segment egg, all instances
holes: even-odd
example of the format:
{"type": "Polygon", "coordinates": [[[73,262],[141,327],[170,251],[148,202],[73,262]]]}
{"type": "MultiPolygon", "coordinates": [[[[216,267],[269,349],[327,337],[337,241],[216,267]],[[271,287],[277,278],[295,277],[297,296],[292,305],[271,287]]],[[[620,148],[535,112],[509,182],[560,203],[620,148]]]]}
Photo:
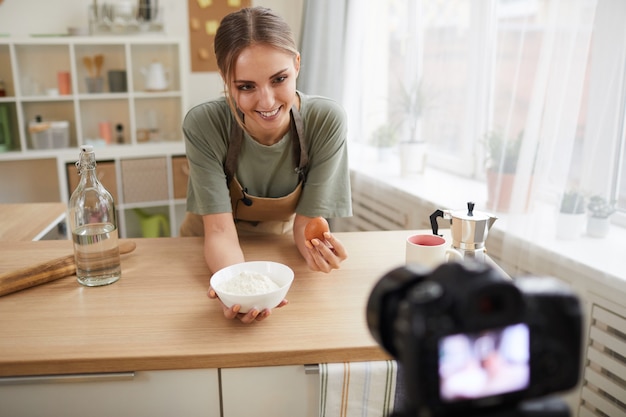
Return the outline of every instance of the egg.
{"type": "Polygon", "coordinates": [[[328,223],[325,218],[321,217],[317,217],[310,220],[305,227],[304,232],[305,240],[309,241],[316,238],[321,241],[325,241],[324,233],[330,231],[328,223]]]}

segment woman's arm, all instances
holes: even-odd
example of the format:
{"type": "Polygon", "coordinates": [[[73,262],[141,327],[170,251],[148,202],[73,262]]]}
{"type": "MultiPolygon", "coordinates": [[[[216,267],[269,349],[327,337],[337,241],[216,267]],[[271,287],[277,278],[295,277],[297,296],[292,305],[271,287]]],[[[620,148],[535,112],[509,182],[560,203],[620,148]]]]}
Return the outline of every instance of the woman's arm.
{"type": "MultiPolygon", "coordinates": [[[[215,214],[204,215],[203,220],[205,236],[204,241],[204,254],[205,260],[211,272],[214,273],[223,268],[237,263],[244,262],[244,256],[239,243],[237,231],[231,213],[221,213],[215,214]]],[[[226,307],[221,301],[224,315],[227,319],[232,319],[236,318],[245,323],[250,323],[268,318],[272,311],[268,309],[259,312],[257,309],[252,309],[246,313],[239,313],[241,305],[235,305],[230,308],[226,307]]],[[[214,290],[210,288],[208,294],[209,298],[213,299],[218,298],[214,290]]],[[[283,300],[277,307],[281,307],[287,304],[287,300],[283,300]]]]}
{"type": "Polygon", "coordinates": [[[223,268],[237,263],[244,262],[244,256],[239,243],[236,227],[231,213],[218,213],[203,215],[204,235],[204,254],[205,260],[210,271],[214,273],[223,268]]]}
{"type": "Polygon", "coordinates": [[[304,229],[306,225],[312,218],[305,216],[296,214],[294,222],[293,231],[294,241],[296,246],[307,263],[310,270],[328,273],[334,269],[339,269],[341,262],[347,258],[347,253],[341,242],[330,233],[325,233],[325,243],[315,238],[308,242],[304,236],[304,229]]]}

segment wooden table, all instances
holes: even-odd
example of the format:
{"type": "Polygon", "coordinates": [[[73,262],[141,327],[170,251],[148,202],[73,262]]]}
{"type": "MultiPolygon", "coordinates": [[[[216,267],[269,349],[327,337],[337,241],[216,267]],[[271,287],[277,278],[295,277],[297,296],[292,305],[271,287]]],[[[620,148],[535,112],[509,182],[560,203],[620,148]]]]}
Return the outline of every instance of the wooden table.
{"type": "Polygon", "coordinates": [[[60,203],[37,203],[15,204],[0,204],[0,240],[19,241],[26,241],[39,240],[66,217],[67,204],[60,203]]]}
{"type": "MultiPolygon", "coordinates": [[[[138,246],[134,253],[122,256],[123,278],[110,286],[91,288],[80,286],[73,276],[0,298],[0,376],[37,375],[175,369],[245,367],[388,359],[388,355],[380,348],[370,334],[365,317],[366,304],[373,286],[388,270],[404,264],[406,231],[337,233],[350,254],[341,269],[328,274],[309,271],[289,236],[266,236],[245,238],[242,245],[247,260],[272,260],[288,264],[295,272],[295,280],[287,296],[289,305],[275,310],[268,320],[250,325],[224,319],[219,304],[206,296],[209,274],[202,255],[202,240],[198,238],[170,238],[134,239],[138,246]]],[[[3,255],[0,272],[71,253],[71,241],[0,242],[0,251],[3,255]]]]}

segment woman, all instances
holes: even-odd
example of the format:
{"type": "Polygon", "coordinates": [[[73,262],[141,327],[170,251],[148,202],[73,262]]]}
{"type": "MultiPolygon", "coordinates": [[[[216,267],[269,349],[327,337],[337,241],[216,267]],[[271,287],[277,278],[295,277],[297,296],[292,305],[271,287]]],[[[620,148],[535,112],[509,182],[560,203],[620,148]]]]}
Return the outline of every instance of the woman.
{"type": "MultiPolygon", "coordinates": [[[[300,67],[300,58],[289,25],[269,9],[254,7],[228,14],[220,24],[214,42],[217,64],[225,85],[226,97],[205,103],[191,109],[183,123],[190,174],[187,201],[188,214],[181,227],[181,236],[204,235],[204,256],[211,272],[245,260],[238,240],[239,234],[260,233],[293,233],[294,242],[310,269],[327,273],[338,268],[347,255],[342,243],[328,232],[324,241],[305,241],[304,227],[313,216],[342,217],[351,216],[351,202],[347,155],[345,113],[336,103],[326,98],[304,95],[296,90],[296,81],[300,67]]],[[[237,318],[246,323],[267,318],[272,312],[252,310],[245,314],[238,314],[240,306],[224,307],[225,318],[237,318]]],[[[213,290],[209,289],[209,298],[217,298],[213,290]]]]}

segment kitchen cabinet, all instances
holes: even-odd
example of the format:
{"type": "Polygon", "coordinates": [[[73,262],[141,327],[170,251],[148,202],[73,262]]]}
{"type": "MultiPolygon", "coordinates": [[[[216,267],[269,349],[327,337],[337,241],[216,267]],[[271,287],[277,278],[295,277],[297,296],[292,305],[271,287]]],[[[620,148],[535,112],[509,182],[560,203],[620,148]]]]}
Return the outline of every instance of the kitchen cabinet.
{"type": "Polygon", "coordinates": [[[120,37],[42,37],[19,39],[0,39],[0,76],[6,87],[6,97],[0,97],[0,126],[2,130],[0,148],[0,177],[13,179],[0,184],[0,203],[67,202],[78,181],[74,164],[78,157],[80,144],[94,144],[98,164],[98,173],[106,187],[113,195],[118,209],[121,237],[138,237],[144,235],[139,213],[163,217],[169,223],[170,235],[175,236],[185,213],[186,177],[180,169],[186,162],[181,126],[186,109],[185,82],[186,66],[184,44],[180,39],[165,37],[120,37]],[[126,89],[109,84],[109,71],[126,73],[126,89]],[[88,80],[97,75],[102,79],[102,89],[94,91],[88,80]],[[162,70],[158,85],[150,81],[154,68],[162,70]],[[96,70],[96,56],[102,56],[102,67],[96,70]],[[48,122],[58,124],[53,128],[45,129],[48,122]],[[64,83],[69,74],[69,89],[64,83]]]}
{"type": "MultiPolygon", "coordinates": [[[[306,375],[304,364],[312,363],[385,360],[390,357],[372,338],[363,313],[371,288],[386,271],[403,262],[406,231],[337,234],[351,256],[330,278],[310,270],[294,245],[292,236],[247,236],[240,241],[248,260],[271,259],[290,266],[298,278],[290,288],[288,305],[273,312],[270,319],[251,325],[244,325],[234,320],[225,320],[219,303],[207,301],[206,292],[209,277],[202,249],[203,238],[135,239],[136,251],[122,257],[123,277],[113,285],[95,288],[82,287],[71,277],[3,296],[0,301],[0,416],[53,415],[40,410],[61,410],[60,415],[144,415],[194,416],[195,410],[214,417],[220,388],[223,417],[237,417],[242,415],[277,416],[317,416],[319,375],[306,375]],[[117,377],[122,380],[79,379],[83,377],[117,377]],[[131,411],[130,405],[142,405],[147,408],[131,411]],[[73,404],[79,404],[74,414],[67,410],[73,404]],[[60,383],[46,382],[49,375],[60,383]],[[189,410],[181,408],[183,402],[189,402],[189,410]]],[[[71,253],[71,241],[0,242],[3,258],[0,273],[71,253]]]]}
{"type": "Polygon", "coordinates": [[[291,417],[295,416],[308,417],[319,417],[319,374],[306,374],[304,365],[296,365],[294,366],[278,366],[231,368],[221,370],[221,382],[224,417],[232,417],[250,415],[251,410],[256,410],[254,414],[263,417],[291,417]],[[245,401],[240,400],[245,392],[245,401]]]}
{"type": "Polygon", "coordinates": [[[132,416],[169,417],[177,415],[205,417],[234,417],[248,415],[252,409],[259,417],[317,417],[319,413],[319,375],[305,375],[305,367],[301,365],[248,368],[208,369],[133,372],[32,377],[0,378],[0,401],[3,405],[0,411],[0,416],[20,417],[24,416],[75,417],[88,415],[94,417],[120,415],[132,416]],[[220,415],[220,388],[222,395],[222,410],[220,415]],[[221,385],[218,375],[221,371],[221,385]],[[245,392],[245,401],[241,400],[245,392]]]}
{"type": "Polygon", "coordinates": [[[88,374],[53,376],[4,378],[0,379],[0,416],[22,417],[45,416],[49,417],[116,416],[134,416],[167,417],[176,416],[199,417],[220,417],[219,384],[216,369],[197,369],[192,370],[149,371],[122,373],[88,374]]]}

